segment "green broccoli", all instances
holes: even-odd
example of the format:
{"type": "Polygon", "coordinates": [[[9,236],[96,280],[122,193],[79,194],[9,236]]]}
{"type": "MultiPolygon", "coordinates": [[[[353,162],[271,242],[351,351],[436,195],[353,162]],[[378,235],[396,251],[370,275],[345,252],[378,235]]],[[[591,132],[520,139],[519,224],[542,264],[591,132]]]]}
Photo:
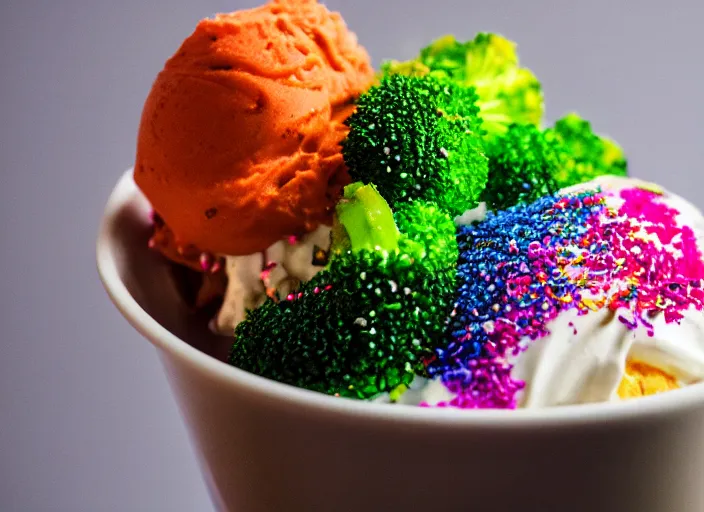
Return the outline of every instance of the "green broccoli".
{"type": "Polygon", "coordinates": [[[558,189],[554,176],[558,175],[558,155],[560,151],[560,144],[547,140],[545,133],[532,125],[521,125],[515,124],[510,126],[507,132],[493,141],[487,144],[487,155],[489,159],[489,175],[483,198],[491,210],[502,210],[520,203],[530,203],[546,195],[555,193],[558,189]]]}
{"type": "Polygon", "coordinates": [[[338,247],[339,243],[344,243],[344,249],[353,248],[357,250],[364,249],[372,251],[376,250],[391,251],[398,247],[398,243],[400,236],[392,212],[373,184],[365,185],[357,181],[345,187],[343,196],[337,206],[336,211],[339,223],[344,229],[344,236],[347,240],[338,239],[332,249],[331,253],[341,252],[338,247]]]}
{"type": "Polygon", "coordinates": [[[603,136],[599,136],[593,133],[590,123],[574,113],[570,113],[556,122],[554,128],[546,129],[546,138],[549,142],[556,141],[561,147],[559,154],[559,166],[554,176],[559,188],[589,181],[601,175],[608,175],[627,176],[627,161],[623,151],[615,142],[603,136]]]}
{"type": "MultiPolygon", "coordinates": [[[[405,205],[396,215],[401,237],[397,238],[396,225],[381,237],[386,241],[398,240],[397,248],[369,250],[370,243],[358,237],[350,237],[350,250],[333,255],[327,267],[285,300],[269,300],[261,307],[248,313],[247,319],[238,325],[229,359],[230,364],[271,379],[325,393],[358,398],[368,398],[410,384],[416,374],[424,374],[423,360],[442,339],[446,320],[453,304],[457,250],[454,225],[448,214],[432,204],[417,202],[405,205]],[[435,257],[423,257],[432,253],[435,257]]],[[[342,205],[338,212],[343,219],[347,205],[356,210],[363,203],[387,219],[391,210],[381,213],[383,200],[371,186],[360,187],[356,183],[346,194],[351,201],[342,205]]],[[[361,218],[358,210],[346,218],[342,225],[350,232],[349,222],[361,218]]]]}
{"type": "Polygon", "coordinates": [[[415,60],[404,62],[390,61],[382,64],[382,74],[429,75],[449,79],[461,86],[474,87],[478,96],[479,115],[483,121],[483,128],[489,139],[504,133],[512,123],[541,125],[544,109],[543,93],[540,83],[530,70],[520,67],[515,44],[500,35],[480,32],[473,40],[463,43],[459,42],[451,35],[441,37],[422,50],[415,60]]]}
{"type": "Polygon", "coordinates": [[[483,153],[483,143],[481,137],[481,122],[477,116],[476,96],[471,88],[464,88],[430,77],[413,77],[402,75],[383,77],[379,84],[360,96],[356,111],[346,120],[351,130],[342,144],[343,157],[353,180],[374,184],[394,210],[401,203],[419,199],[433,202],[453,216],[475,207],[486,182],[487,160],[483,153]]]}
{"type": "Polygon", "coordinates": [[[400,206],[394,213],[394,218],[399,229],[404,235],[399,242],[401,250],[411,255],[431,272],[437,272],[438,279],[445,278],[439,273],[450,272],[450,279],[454,279],[454,272],[458,256],[458,248],[455,236],[456,227],[451,217],[433,203],[421,201],[414,201],[400,206]]]}

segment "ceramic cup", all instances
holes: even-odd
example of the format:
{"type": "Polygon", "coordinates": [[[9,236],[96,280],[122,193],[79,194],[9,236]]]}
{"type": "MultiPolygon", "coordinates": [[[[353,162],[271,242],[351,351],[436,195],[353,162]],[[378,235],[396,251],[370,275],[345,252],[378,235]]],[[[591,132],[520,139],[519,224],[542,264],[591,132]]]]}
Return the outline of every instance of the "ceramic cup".
{"type": "Polygon", "coordinates": [[[117,184],[107,204],[97,244],[98,271],[108,293],[123,316],[156,348],[186,424],[216,509],[238,512],[263,511],[422,511],[699,512],[704,511],[704,384],[618,404],[599,404],[516,411],[434,409],[371,403],[317,394],[259,377],[222,363],[231,339],[211,335],[206,320],[187,311],[169,278],[167,263],[147,248],[149,233],[149,207],[127,171],[117,184]]]}

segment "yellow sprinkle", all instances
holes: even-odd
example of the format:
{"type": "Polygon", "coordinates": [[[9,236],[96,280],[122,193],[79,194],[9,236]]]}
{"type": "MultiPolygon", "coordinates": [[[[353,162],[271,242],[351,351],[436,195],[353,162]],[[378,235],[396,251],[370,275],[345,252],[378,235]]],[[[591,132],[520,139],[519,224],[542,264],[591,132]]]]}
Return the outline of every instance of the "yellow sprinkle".
{"type": "Polygon", "coordinates": [[[389,396],[389,397],[392,402],[396,402],[401,396],[408,388],[406,385],[402,384],[390,391],[389,396]]]}
{"type": "Polygon", "coordinates": [[[599,308],[595,302],[591,299],[587,298],[583,298],[582,301],[583,305],[585,305],[585,306],[593,311],[597,311],[599,308]]]}
{"type": "Polygon", "coordinates": [[[637,189],[638,188],[642,190],[648,191],[658,195],[664,195],[664,190],[659,186],[653,183],[649,182],[642,182],[637,185],[637,189]]]}

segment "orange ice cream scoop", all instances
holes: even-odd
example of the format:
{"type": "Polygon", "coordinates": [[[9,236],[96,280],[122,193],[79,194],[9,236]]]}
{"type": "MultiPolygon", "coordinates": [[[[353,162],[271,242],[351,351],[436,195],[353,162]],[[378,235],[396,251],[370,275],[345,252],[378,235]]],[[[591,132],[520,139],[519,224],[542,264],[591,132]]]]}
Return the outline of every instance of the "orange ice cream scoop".
{"type": "Polygon", "coordinates": [[[312,231],[322,223],[330,224],[334,207],[343,186],[349,182],[339,144],[348,132],[342,121],[353,111],[352,101],[371,84],[375,76],[368,55],[338,15],[313,0],[279,0],[255,9],[225,14],[201,21],[156,78],[144,107],[139,131],[134,179],[173,234],[173,244],[217,254],[242,255],[261,251],[280,239],[312,231]]]}
{"type": "Polygon", "coordinates": [[[626,371],[617,391],[620,398],[625,399],[651,395],[658,393],[676,389],[680,387],[675,377],[660,369],[646,363],[639,361],[628,361],[626,365],[626,371]]]}

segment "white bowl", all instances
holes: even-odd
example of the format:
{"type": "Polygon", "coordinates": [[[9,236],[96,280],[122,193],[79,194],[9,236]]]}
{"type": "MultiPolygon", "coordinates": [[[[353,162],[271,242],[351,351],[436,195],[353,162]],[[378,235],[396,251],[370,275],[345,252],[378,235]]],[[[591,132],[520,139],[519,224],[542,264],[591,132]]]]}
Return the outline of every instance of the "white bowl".
{"type": "Polygon", "coordinates": [[[97,244],[98,271],[108,293],[124,317],[156,347],[190,433],[216,508],[235,511],[423,511],[537,511],[700,512],[704,510],[704,384],[617,404],[599,404],[517,411],[433,409],[371,403],[327,396],[261,378],[223,363],[231,340],[210,334],[206,319],[190,313],[182,303],[168,275],[168,265],[147,248],[149,206],[127,171],[117,184],[107,204],[97,244]]]}

